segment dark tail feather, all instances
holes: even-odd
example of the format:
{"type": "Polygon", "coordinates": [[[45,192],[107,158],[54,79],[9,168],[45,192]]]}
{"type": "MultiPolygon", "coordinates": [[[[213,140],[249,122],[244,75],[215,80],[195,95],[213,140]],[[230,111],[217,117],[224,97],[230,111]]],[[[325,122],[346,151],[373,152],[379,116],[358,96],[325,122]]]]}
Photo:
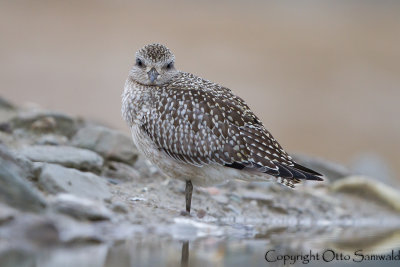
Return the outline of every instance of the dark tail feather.
{"type": "MultiPolygon", "coordinates": [[[[285,165],[278,162],[274,161],[274,165],[278,166],[278,170],[272,169],[267,169],[264,173],[277,177],[280,177],[285,180],[296,180],[301,179],[310,180],[323,181],[322,174],[319,173],[305,167],[296,163],[292,166],[285,165]]],[[[249,166],[248,164],[239,163],[235,162],[231,164],[225,164],[226,167],[234,168],[236,169],[243,170],[241,169],[257,170],[257,168],[261,168],[263,166],[257,166],[253,165],[249,166]]]]}
{"type": "Polygon", "coordinates": [[[277,162],[273,162],[279,167],[279,176],[283,177],[284,178],[290,178],[310,180],[323,181],[322,174],[319,173],[305,167],[294,162],[294,166],[289,166],[281,164],[277,162]]]}
{"type": "Polygon", "coordinates": [[[315,180],[323,181],[323,178],[320,176],[324,176],[323,175],[315,171],[305,167],[296,163],[294,163],[294,168],[295,168],[304,172],[306,172],[312,175],[317,178],[315,180]]]}

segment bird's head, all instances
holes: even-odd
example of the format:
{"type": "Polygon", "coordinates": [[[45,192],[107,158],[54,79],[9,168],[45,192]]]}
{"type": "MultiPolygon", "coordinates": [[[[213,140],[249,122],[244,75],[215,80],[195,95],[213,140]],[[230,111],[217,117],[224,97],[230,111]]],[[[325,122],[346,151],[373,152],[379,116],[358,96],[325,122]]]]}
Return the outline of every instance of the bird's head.
{"type": "Polygon", "coordinates": [[[174,66],[175,57],[167,47],[163,45],[155,43],[156,44],[150,44],[145,46],[138,51],[136,53],[135,65],[132,68],[129,75],[133,79],[138,82],[142,84],[149,85],[162,85],[168,82],[173,77],[178,73],[174,66]]]}

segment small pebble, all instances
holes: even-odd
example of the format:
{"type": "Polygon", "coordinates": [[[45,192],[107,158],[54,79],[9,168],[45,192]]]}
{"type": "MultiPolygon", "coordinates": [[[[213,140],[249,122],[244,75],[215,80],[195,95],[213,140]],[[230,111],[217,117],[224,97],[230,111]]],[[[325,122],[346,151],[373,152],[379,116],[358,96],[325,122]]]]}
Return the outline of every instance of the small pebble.
{"type": "Polygon", "coordinates": [[[33,122],[31,126],[31,127],[33,130],[42,131],[48,131],[53,130],[56,126],[57,125],[56,121],[53,117],[47,116],[33,122]]]}
{"type": "Polygon", "coordinates": [[[12,129],[9,123],[1,123],[0,126],[0,131],[7,133],[12,133],[12,129]]]}
{"type": "Polygon", "coordinates": [[[140,197],[135,197],[128,199],[133,202],[140,201],[147,201],[147,199],[140,197]]]}
{"type": "Polygon", "coordinates": [[[128,212],[128,208],[127,207],[124,203],[120,202],[116,202],[112,204],[111,209],[115,212],[122,213],[126,213],[128,212]]]}
{"type": "Polygon", "coordinates": [[[201,219],[202,218],[206,215],[206,211],[204,209],[200,209],[199,211],[198,209],[197,216],[197,217],[201,219]]]}

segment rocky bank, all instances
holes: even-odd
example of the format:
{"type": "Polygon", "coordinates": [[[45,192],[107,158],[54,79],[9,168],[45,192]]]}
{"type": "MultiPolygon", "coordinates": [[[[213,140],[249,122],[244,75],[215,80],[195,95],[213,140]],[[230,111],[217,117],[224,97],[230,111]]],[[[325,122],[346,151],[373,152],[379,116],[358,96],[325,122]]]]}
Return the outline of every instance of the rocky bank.
{"type": "Polygon", "coordinates": [[[383,184],[378,177],[372,178],[354,174],[344,167],[324,160],[301,156],[295,157],[299,162],[326,175],[326,181],[305,183],[294,190],[269,183],[249,183],[234,181],[213,188],[195,188],[192,203],[192,215],[186,216],[181,212],[184,208],[184,183],[165,177],[139,154],[133,145],[130,136],[100,124],[56,112],[39,109],[21,109],[0,98],[0,262],[9,263],[10,250],[34,251],[41,248],[68,247],[97,244],[114,244],[132,239],[139,235],[163,236],[175,240],[194,240],[208,236],[235,238],[259,238],[270,229],[291,228],[325,229],[331,227],[379,227],[387,229],[400,227],[400,194],[396,186],[383,184]]]}

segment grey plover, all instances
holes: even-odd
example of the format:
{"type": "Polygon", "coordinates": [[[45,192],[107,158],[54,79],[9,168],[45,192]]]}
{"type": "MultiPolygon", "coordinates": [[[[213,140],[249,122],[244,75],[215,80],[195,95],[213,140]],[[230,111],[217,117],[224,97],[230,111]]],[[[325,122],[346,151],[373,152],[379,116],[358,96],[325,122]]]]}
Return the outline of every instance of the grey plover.
{"type": "Polygon", "coordinates": [[[293,188],[301,179],[322,181],[322,175],[295,162],[282,148],[244,101],[227,88],[189,73],[178,71],[175,67],[175,57],[166,46],[159,44],[149,44],[140,49],[136,54],[135,63],[129,73],[122,97],[122,114],[130,128],[135,145],[147,158],[169,177],[180,179],[186,182],[186,211],[190,213],[193,186],[208,186],[221,183],[231,179],[239,179],[249,181],[264,181],[271,180],[293,188]]]}

